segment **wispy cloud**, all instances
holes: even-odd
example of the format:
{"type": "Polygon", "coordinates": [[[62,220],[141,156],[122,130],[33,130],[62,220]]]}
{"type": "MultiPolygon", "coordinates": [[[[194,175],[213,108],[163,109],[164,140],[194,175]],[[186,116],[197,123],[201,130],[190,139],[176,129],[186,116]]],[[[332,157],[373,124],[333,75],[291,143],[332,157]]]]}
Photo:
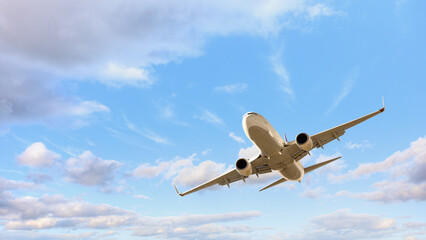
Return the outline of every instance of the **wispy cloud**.
{"type": "Polygon", "coordinates": [[[141,130],[134,124],[128,120],[126,116],[123,115],[123,118],[125,122],[127,127],[132,131],[157,143],[162,144],[168,145],[171,144],[167,138],[163,137],[152,131],[147,129],[143,130],[141,130]]]}
{"type": "Polygon", "coordinates": [[[236,141],[236,142],[243,143],[245,142],[244,139],[236,135],[235,134],[234,132],[230,132],[229,135],[232,139],[236,141]]]}
{"type": "Polygon", "coordinates": [[[270,61],[272,65],[273,69],[274,72],[278,75],[280,79],[279,86],[283,92],[284,92],[290,97],[295,100],[295,95],[293,90],[291,86],[290,77],[287,70],[284,65],[282,61],[282,54],[283,50],[279,49],[275,54],[270,57],[270,61]]]}
{"type": "Polygon", "coordinates": [[[214,87],[216,88],[213,90],[220,92],[224,92],[230,94],[239,93],[243,92],[247,90],[248,86],[246,83],[235,83],[237,84],[233,84],[221,86],[214,87]]]}
{"type": "Polygon", "coordinates": [[[151,199],[151,198],[145,195],[139,194],[132,196],[137,199],[144,199],[148,200],[151,199]]]}
{"type": "Polygon", "coordinates": [[[356,70],[355,69],[345,81],[343,85],[342,89],[340,93],[335,99],[331,107],[327,110],[326,115],[328,114],[337,107],[340,103],[351,91],[355,83],[356,79],[358,75],[358,71],[356,70]]]}
{"type": "Polygon", "coordinates": [[[359,143],[357,143],[350,141],[345,143],[345,148],[352,150],[357,149],[361,149],[372,148],[372,144],[367,140],[365,140],[359,143]]]}
{"type": "Polygon", "coordinates": [[[195,115],[194,117],[203,121],[214,124],[223,124],[223,120],[213,113],[207,110],[203,110],[202,114],[200,115],[195,115]]]}

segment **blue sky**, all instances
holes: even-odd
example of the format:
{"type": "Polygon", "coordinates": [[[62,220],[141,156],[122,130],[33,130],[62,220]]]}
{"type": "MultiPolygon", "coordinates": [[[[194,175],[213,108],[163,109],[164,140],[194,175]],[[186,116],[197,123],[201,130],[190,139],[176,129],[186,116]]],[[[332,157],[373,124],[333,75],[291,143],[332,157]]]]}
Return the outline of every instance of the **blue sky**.
{"type": "Polygon", "coordinates": [[[426,100],[426,53],[425,2],[402,0],[392,1],[154,1],[19,1],[0,1],[0,233],[3,239],[243,239],[402,239],[409,240],[426,238],[426,178],[426,132],[424,104],[426,100]],[[340,160],[306,176],[302,183],[285,183],[262,192],[257,191],[279,177],[273,174],[258,179],[251,177],[247,183],[233,183],[230,188],[215,187],[181,198],[173,190],[173,184],[184,191],[231,168],[239,157],[252,157],[256,151],[243,132],[241,122],[244,112],[253,111],[264,115],[281,135],[286,134],[290,141],[300,132],[314,134],[380,109],[382,95],[387,103],[385,112],[347,131],[340,142],[332,142],[301,161],[306,166],[338,156],[344,156],[340,160]]]}

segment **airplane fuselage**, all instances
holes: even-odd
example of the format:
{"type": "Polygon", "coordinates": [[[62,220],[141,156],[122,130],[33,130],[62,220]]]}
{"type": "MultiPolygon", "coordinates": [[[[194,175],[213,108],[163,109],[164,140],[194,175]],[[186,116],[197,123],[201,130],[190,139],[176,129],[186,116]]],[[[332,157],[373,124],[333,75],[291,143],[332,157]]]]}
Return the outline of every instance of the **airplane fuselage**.
{"type": "Polygon", "coordinates": [[[262,115],[251,112],[244,115],[242,124],[245,133],[252,143],[258,147],[263,157],[264,155],[268,160],[268,164],[272,169],[277,171],[286,179],[290,181],[301,181],[304,176],[304,169],[300,161],[295,161],[288,152],[285,146],[286,143],[283,139],[266,119],[262,115]]]}

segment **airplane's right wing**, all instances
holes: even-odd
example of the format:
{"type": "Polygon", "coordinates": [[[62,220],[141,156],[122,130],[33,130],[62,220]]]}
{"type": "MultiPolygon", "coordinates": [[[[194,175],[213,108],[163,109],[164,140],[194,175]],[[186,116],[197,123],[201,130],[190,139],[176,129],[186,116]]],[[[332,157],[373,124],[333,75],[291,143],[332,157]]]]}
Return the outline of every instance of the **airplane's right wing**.
{"type": "MultiPolygon", "coordinates": [[[[245,181],[246,177],[238,173],[235,168],[213,179],[206,182],[187,191],[182,193],[179,193],[175,185],[176,192],[181,196],[184,196],[191,193],[210,187],[217,184],[230,186],[230,183],[235,182],[241,180],[245,181]]],[[[267,162],[266,158],[260,155],[251,161],[250,162],[252,166],[252,173],[257,175],[271,172],[272,171],[267,162]]]]}
{"type": "MultiPolygon", "coordinates": [[[[346,123],[316,134],[311,136],[313,144],[313,148],[319,148],[319,147],[323,148],[324,145],[336,139],[340,141],[339,137],[345,134],[346,130],[375,116],[385,111],[384,100],[383,103],[383,107],[376,111],[359,118],[346,123]]],[[[295,141],[292,141],[288,147],[290,153],[293,159],[297,161],[301,160],[305,156],[309,153],[301,149],[296,145],[295,141]]]]}

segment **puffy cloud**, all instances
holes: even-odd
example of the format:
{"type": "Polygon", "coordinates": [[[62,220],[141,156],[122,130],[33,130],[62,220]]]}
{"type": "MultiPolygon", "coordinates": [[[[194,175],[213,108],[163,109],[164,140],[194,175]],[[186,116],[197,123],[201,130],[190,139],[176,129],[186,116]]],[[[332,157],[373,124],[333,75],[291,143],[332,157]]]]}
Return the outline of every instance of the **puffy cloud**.
{"type": "Polygon", "coordinates": [[[388,204],[391,203],[406,202],[411,200],[418,201],[426,201],[426,182],[418,183],[414,183],[407,181],[384,181],[373,184],[373,187],[377,190],[372,192],[354,193],[347,191],[336,192],[336,196],[343,196],[364,199],[371,201],[375,201],[388,204]]]}
{"type": "MultiPolygon", "coordinates": [[[[260,216],[262,212],[256,211],[251,211],[249,212],[235,212],[219,214],[205,215],[191,215],[175,216],[152,218],[142,218],[139,226],[135,230],[134,234],[138,236],[154,236],[166,238],[167,237],[183,239],[198,239],[202,238],[213,239],[228,239],[228,234],[235,233],[247,233],[252,231],[252,228],[243,225],[231,226],[227,226],[216,224],[235,221],[248,220],[260,216]]],[[[248,237],[246,235],[237,235],[233,237],[239,239],[248,237]]]]}
{"type": "Polygon", "coordinates": [[[212,179],[224,173],[226,170],[225,164],[219,164],[209,160],[201,162],[198,166],[191,165],[181,170],[178,175],[173,179],[173,183],[181,185],[188,187],[192,187],[212,179]]]}
{"type": "MultiPolygon", "coordinates": [[[[114,231],[127,230],[133,231],[133,235],[142,236],[154,236],[159,237],[174,236],[178,238],[198,238],[206,236],[215,236],[220,239],[218,235],[234,233],[247,233],[252,229],[244,225],[234,225],[229,222],[248,220],[260,216],[261,212],[257,211],[239,212],[233,212],[217,214],[186,214],[178,216],[168,216],[158,217],[142,216],[134,212],[104,204],[96,205],[79,200],[67,199],[62,196],[58,195],[51,196],[45,195],[39,198],[33,197],[15,197],[8,193],[0,193],[0,223],[7,230],[16,230],[27,231],[41,229],[56,229],[60,228],[64,229],[114,229],[114,231]]],[[[55,239],[62,238],[62,236],[45,236],[45,239],[55,239]]],[[[78,239],[84,239],[86,236],[79,236],[78,239]]],[[[110,231],[102,234],[111,235],[110,231]]]]}
{"type": "Polygon", "coordinates": [[[404,202],[412,200],[419,201],[426,201],[426,177],[423,175],[426,170],[426,137],[422,137],[411,143],[409,148],[401,152],[399,151],[395,153],[381,162],[373,163],[361,164],[358,168],[340,176],[332,176],[332,179],[343,180],[359,177],[363,175],[367,175],[378,172],[388,171],[392,176],[392,180],[387,180],[373,184],[373,186],[376,190],[371,192],[355,193],[348,191],[342,191],[335,194],[338,196],[342,196],[358,198],[385,203],[391,203],[404,202]]]}
{"type": "Polygon", "coordinates": [[[320,216],[315,217],[310,221],[317,226],[326,230],[337,230],[342,231],[349,230],[354,232],[359,231],[369,232],[378,231],[386,229],[390,229],[396,226],[395,220],[389,218],[385,218],[368,214],[356,214],[352,213],[347,209],[342,209],[329,214],[325,214],[320,216]]]}
{"type": "Polygon", "coordinates": [[[409,177],[413,179],[415,178],[422,179],[422,175],[418,171],[419,167],[424,167],[426,162],[426,137],[418,139],[410,144],[409,148],[402,151],[398,151],[389,157],[382,161],[373,163],[368,163],[360,164],[357,168],[346,173],[342,175],[336,175],[331,177],[331,179],[338,182],[351,179],[356,179],[362,176],[368,176],[371,174],[379,172],[387,172],[391,170],[396,173],[401,173],[400,169],[404,169],[407,175],[409,170],[410,172],[409,177]],[[411,167],[414,163],[417,167],[411,167]]]}
{"type": "Polygon", "coordinates": [[[43,229],[50,228],[54,227],[57,223],[55,219],[48,217],[44,218],[41,218],[33,220],[19,221],[9,221],[5,226],[6,229],[23,230],[43,229]]]}
{"type": "Polygon", "coordinates": [[[313,4],[303,1],[295,1],[281,2],[270,0],[261,2],[255,1],[240,1],[234,2],[222,1],[206,1],[202,3],[195,1],[188,1],[180,3],[146,0],[142,2],[136,1],[97,1],[89,2],[80,0],[71,4],[66,1],[36,1],[29,3],[20,0],[3,3],[0,12],[2,18],[0,22],[0,50],[6,53],[44,61],[49,63],[63,66],[82,65],[95,61],[101,61],[105,59],[115,62],[129,62],[144,65],[152,63],[162,63],[184,56],[192,56],[200,54],[200,48],[209,36],[245,33],[267,36],[269,34],[278,32],[282,27],[286,17],[304,16],[310,18],[334,13],[331,8],[323,4],[313,4]]]}
{"type": "Polygon", "coordinates": [[[87,217],[114,215],[120,215],[127,214],[128,212],[119,208],[104,204],[96,205],[77,200],[75,201],[67,199],[60,195],[45,195],[39,198],[27,196],[23,197],[15,197],[9,193],[5,192],[1,193],[0,192],[1,198],[0,212],[3,219],[10,218],[14,219],[18,216],[19,219],[26,220],[32,219],[33,220],[49,217],[60,218],[87,217]]]}
{"type": "Polygon", "coordinates": [[[244,139],[236,135],[235,134],[234,132],[230,132],[229,135],[232,139],[236,141],[236,142],[243,143],[245,142],[244,139]]]}
{"type": "Polygon", "coordinates": [[[179,157],[175,157],[175,158],[169,161],[163,162],[157,162],[157,165],[152,166],[148,163],[144,163],[140,165],[133,171],[132,175],[136,177],[143,178],[151,178],[159,176],[161,174],[163,174],[165,178],[169,179],[179,173],[183,169],[187,167],[193,166],[192,162],[195,160],[196,154],[192,154],[186,158],[179,157]]]}
{"type": "Polygon", "coordinates": [[[321,187],[318,187],[314,189],[306,189],[300,196],[308,198],[316,199],[316,198],[320,197],[320,196],[324,191],[325,190],[321,187]]]}
{"type": "Polygon", "coordinates": [[[260,154],[260,150],[259,149],[256,145],[253,144],[251,147],[245,148],[241,148],[239,151],[238,157],[241,158],[243,158],[250,159],[259,155],[260,154]]]}
{"type": "Polygon", "coordinates": [[[21,189],[30,189],[35,187],[36,186],[34,183],[21,181],[10,180],[0,177],[0,193],[6,190],[21,189]]]}
{"type": "Polygon", "coordinates": [[[151,199],[151,198],[145,195],[139,194],[135,195],[132,197],[139,199],[151,199]]]}
{"type": "Polygon", "coordinates": [[[25,151],[17,157],[17,160],[19,164],[28,166],[33,167],[43,167],[50,166],[61,156],[52,151],[48,150],[42,142],[36,142],[27,147],[25,151]]]}
{"type": "Polygon", "coordinates": [[[97,80],[109,86],[117,87],[121,87],[127,85],[138,87],[148,87],[152,85],[154,81],[146,69],[140,68],[128,67],[112,63],[108,63],[108,65],[104,72],[104,77],[97,80]]]}
{"type": "Polygon", "coordinates": [[[114,177],[115,172],[122,164],[114,160],[104,160],[96,156],[89,151],[86,151],[76,158],[71,158],[67,160],[64,166],[65,168],[65,176],[69,181],[88,186],[105,185],[111,181],[114,177]]]}
{"type": "Polygon", "coordinates": [[[137,167],[133,172],[133,176],[140,178],[153,178],[159,176],[164,170],[168,168],[168,164],[167,162],[163,162],[155,166],[152,166],[148,163],[142,164],[137,167]]]}
{"type": "Polygon", "coordinates": [[[283,233],[280,237],[280,239],[328,239],[369,239],[376,238],[387,239],[388,236],[397,232],[397,224],[394,219],[362,213],[353,213],[348,209],[341,209],[334,212],[317,216],[311,219],[309,224],[305,226],[302,230],[291,233],[283,233]]]}
{"type": "Polygon", "coordinates": [[[28,173],[26,177],[28,180],[32,181],[37,184],[47,182],[52,180],[52,177],[46,174],[38,173],[28,173]]]}
{"type": "Polygon", "coordinates": [[[230,94],[239,93],[243,92],[247,90],[248,86],[246,83],[235,83],[237,84],[233,84],[221,86],[214,87],[216,88],[213,90],[220,92],[224,92],[230,94]]]}
{"type": "Polygon", "coordinates": [[[35,70],[28,70],[21,67],[17,67],[5,62],[0,55],[0,65],[4,66],[0,71],[0,117],[2,123],[31,122],[42,120],[53,117],[66,116],[77,118],[84,117],[96,112],[109,112],[109,108],[95,101],[82,101],[74,97],[64,96],[59,89],[61,85],[56,81],[50,80],[50,77],[44,77],[45,73],[40,74],[35,70]],[[40,80],[34,78],[38,75],[43,75],[40,80]]]}

